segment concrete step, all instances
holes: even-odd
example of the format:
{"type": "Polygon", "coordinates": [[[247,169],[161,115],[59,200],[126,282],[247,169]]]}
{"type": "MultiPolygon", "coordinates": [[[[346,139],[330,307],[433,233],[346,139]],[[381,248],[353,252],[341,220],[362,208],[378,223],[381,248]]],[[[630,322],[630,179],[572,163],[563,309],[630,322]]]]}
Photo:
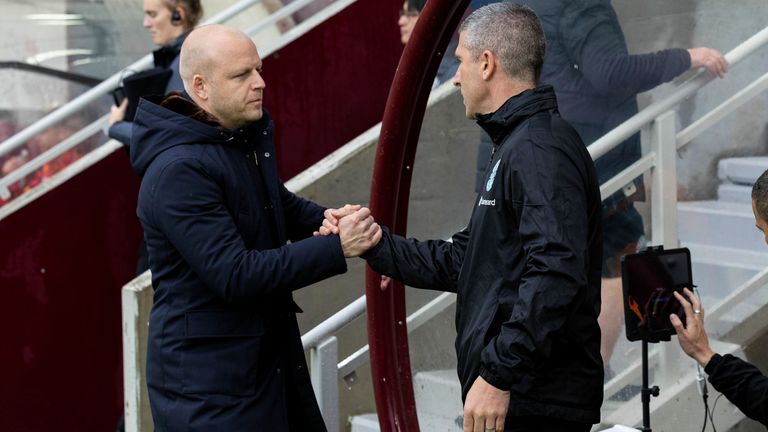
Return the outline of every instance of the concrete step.
{"type": "Polygon", "coordinates": [[[751,197],[752,185],[746,185],[727,183],[721,183],[718,187],[718,200],[725,202],[734,202],[750,204],[751,206],[751,197]]]}
{"type": "Polygon", "coordinates": [[[715,201],[693,201],[678,203],[678,222],[679,238],[682,243],[692,243],[704,245],[746,250],[761,253],[766,252],[766,246],[763,237],[756,229],[751,204],[715,201]]]}
{"type": "Polygon", "coordinates": [[[685,242],[681,244],[691,250],[693,281],[699,288],[700,294],[704,300],[716,301],[725,297],[768,265],[768,247],[763,247],[763,252],[756,252],[747,250],[685,242]]]}
{"type": "Polygon", "coordinates": [[[461,397],[461,387],[455,370],[439,370],[420,372],[414,375],[414,386],[415,398],[419,419],[420,430],[427,431],[461,432],[463,428],[463,407],[461,397]]]}
{"type": "Polygon", "coordinates": [[[740,157],[738,158],[728,158],[719,160],[718,165],[718,176],[721,181],[737,184],[752,185],[757,178],[768,168],[768,157],[740,157]]]}
{"type": "Polygon", "coordinates": [[[350,421],[351,427],[351,432],[380,432],[380,428],[377,416],[376,414],[364,414],[351,417],[350,421]]]}

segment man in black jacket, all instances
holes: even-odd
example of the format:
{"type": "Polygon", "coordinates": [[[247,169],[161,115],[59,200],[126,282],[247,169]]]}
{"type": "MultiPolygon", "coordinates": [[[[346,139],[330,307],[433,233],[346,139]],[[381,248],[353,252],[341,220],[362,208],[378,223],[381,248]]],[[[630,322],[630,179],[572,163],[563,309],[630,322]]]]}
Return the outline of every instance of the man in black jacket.
{"type": "MultiPolygon", "coordinates": [[[[462,387],[465,431],[589,431],[592,424],[599,421],[602,398],[603,369],[599,351],[600,334],[598,325],[601,241],[600,199],[595,168],[578,133],[559,116],[553,88],[536,86],[545,51],[544,35],[536,15],[529,8],[498,2],[475,10],[462,24],[456,56],[460,63],[454,82],[460,88],[468,117],[476,119],[494,141],[493,157],[467,227],[453,236],[453,241],[420,241],[398,237],[385,230],[380,242],[363,256],[374,270],[415,287],[458,292],[456,309],[458,373],[462,387]]],[[[323,232],[327,232],[336,221],[326,219],[323,232]]]]}
{"type": "MultiPolygon", "coordinates": [[[[220,26],[205,26],[190,33],[181,49],[180,71],[188,97],[174,94],[159,101],[142,100],[135,119],[131,155],[133,166],[142,177],[137,213],[144,229],[155,295],[149,325],[147,381],[155,431],[326,431],[310,382],[296,318],[301,309],[293,302],[292,291],[346,271],[345,257],[357,256],[377,241],[380,230],[364,208],[343,221],[354,225],[339,237],[313,237],[326,209],[290,193],[277,177],[272,122],[262,107],[265,84],[261,76],[261,60],[252,41],[243,33],[220,26]]],[[[348,213],[356,207],[347,207],[339,213],[348,213]]]]}
{"type": "MultiPolygon", "coordinates": [[[[669,316],[678,336],[678,340],[683,350],[703,367],[715,389],[723,394],[748,417],[768,427],[768,378],[753,365],[729,354],[722,356],[712,351],[704,326],[704,311],[697,297],[689,290],[685,289],[687,300],[677,293],[675,295],[683,306],[686,318],[685,328],[676,313],[669,316]]],[[[768,170],[756,180],[752,190],[752,206],[756,226],[762,233],[768,244],[768,170]]]]}

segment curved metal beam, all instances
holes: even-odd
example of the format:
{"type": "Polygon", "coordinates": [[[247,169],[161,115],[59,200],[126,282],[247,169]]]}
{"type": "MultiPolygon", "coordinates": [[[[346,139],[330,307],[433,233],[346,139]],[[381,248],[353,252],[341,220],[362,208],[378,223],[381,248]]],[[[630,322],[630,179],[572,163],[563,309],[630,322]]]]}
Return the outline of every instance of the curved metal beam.
{"type": "Polygon", "coordinates": [[[101,79],[72,72],[59,70],[38,65],[35,65],[18,61],[0,61],[0,69],[16,69],[53,77],[92,87],[101,83],[101,79]]]}
{"type": "MultiPolygon", "coordinates": [[[[389,227],[397,234],[405,235],[410,187],[414,159],[425,108],[435,75],[449,41],[470,0],[430,0],[421,14],[409,42],[405,48],[395,75],[386,106],[375,160],[370,199],[370,207],[378,222],[389,227]]],[[[388,290],[380,290],[380,276],[368,268],[366,274],[366,287],[368,331],[374,392],[381,431],[419,431],[414,398],[406,329],[404,289],[402,283],[393,283],[388,290]]]]}

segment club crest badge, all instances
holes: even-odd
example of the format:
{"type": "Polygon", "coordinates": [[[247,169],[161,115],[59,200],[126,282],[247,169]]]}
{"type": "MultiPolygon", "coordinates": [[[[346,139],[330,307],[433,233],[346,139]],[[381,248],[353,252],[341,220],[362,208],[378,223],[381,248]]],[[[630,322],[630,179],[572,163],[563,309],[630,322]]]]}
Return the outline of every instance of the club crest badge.
{"type": "Polygon", "coordinates": [[[499,160],[495,165],[492,170],[485,187],[486,191],[490,191],[493,185],[501,160],[499,160]]]}

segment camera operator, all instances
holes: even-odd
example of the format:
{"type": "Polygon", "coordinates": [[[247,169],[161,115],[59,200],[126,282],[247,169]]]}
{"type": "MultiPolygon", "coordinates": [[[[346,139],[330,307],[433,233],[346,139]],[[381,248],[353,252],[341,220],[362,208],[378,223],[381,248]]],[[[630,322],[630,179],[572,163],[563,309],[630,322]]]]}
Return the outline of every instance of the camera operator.
{"type": "MultiPolygon", "coordinates": [[[[680,345],[684,352],[698,362],[709,376],[709,380],[715,389],[723,394],[748,417],[768,426],[768,378],[753,365],[729,354],[721,355],[711,350],[704,326],[704,311],[698,298],[689,290],[685,288],[686,300],[682,295],[674,293],[685,310],[686,323],[685,328],[677,314],[671,314],[670,319],[676,331],[680,345]]],[[[763,234],[768,244],[768,170],[756,180],[752,190],[752,205],[756,226],[763,234]]]]}

